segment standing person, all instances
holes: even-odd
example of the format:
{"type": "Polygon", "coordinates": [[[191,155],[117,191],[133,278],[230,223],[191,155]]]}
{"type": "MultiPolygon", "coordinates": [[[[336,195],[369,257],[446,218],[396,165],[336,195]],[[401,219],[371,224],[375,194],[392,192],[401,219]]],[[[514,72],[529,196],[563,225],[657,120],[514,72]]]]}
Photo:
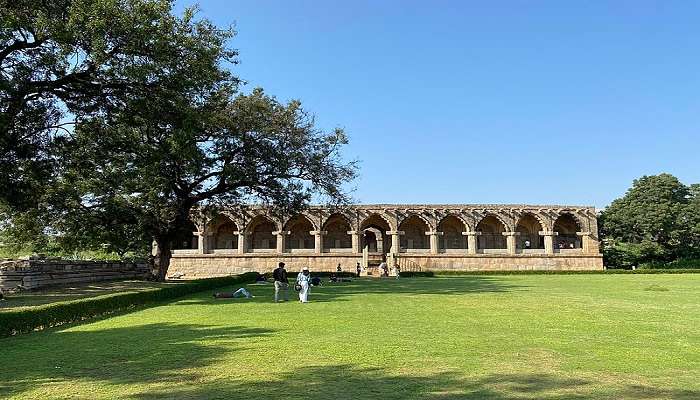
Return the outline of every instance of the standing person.
{"type": "Polygon", "coordinates": [[[288,286],[288,281],[287,272],[284,267],[286,263],[280,262],[277,267],[273,272],[274,286],[275,290],[274,295],[274,301],[277,303],[280,299],[280,292],[282,292],[285,301],[289,301],[288,286]]]}
{"type": "Polygon", "coordinates": [[[359,279],[361,272],[362,269],[360,264],[358,261],[356,265],[357,276],[359,279]]]}
{"type": "Polygon", "coordinates": [[[297,277],[297,283],[300,287],[299,294],[299,299],[301,303],[308,303],[308,296],[310,288],[310,279],[311,281],[310,273],[308,267],[304,267],[301,272],[297,277]]]}
{"type": "Polygon", "coordinates": [[[337,266],[336,272],[337,271],[338,273],[342,272],[341,264],[339,263],[337,266]]]}
{"type": "Polygon", "coordinates": [[[388,276],[388,269],[387,265],[385,261],[382,261],[379,266],[378,268],[381,272],[381,276],[388,276]]]}
{"type": "Polygon", "coordinates": [[[531,248],[531,244],[529,240],[525,240],[524,244],[524,248],[526,249],[530,249],[531,248]]]}

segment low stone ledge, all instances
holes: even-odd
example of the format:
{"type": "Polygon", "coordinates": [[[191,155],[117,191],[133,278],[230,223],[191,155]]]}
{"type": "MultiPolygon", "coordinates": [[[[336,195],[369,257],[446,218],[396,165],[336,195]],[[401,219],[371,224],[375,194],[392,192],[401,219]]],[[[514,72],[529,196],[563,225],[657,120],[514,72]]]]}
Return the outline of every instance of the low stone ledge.
{"type": "Polygon", "coordinates": [[[0,262],[0,288],[9,291],[20,289],[36,289],[44,287],[66,285],[75,283],[94,282],[124,279],[144,279],[151,271],[145,263],[124,263],[109,261],[76,261],[47,259],[49,260],[9,260],[0,262]]]}

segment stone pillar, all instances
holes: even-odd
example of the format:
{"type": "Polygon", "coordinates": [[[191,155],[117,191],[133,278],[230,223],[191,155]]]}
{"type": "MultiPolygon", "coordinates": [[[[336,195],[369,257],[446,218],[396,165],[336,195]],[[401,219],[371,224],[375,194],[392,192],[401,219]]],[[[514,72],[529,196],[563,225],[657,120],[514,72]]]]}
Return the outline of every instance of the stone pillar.
{"type": "Polygon", "coordinates": [[[361,240],[360,235],[361,237],[361,232],[359,231],[348,231],[347,234],[351,235],[352,245],[352,252],[356,254],[361,252],[360,247],[361,240]]]}
{"type": "Polygon", "coordinates": [[[501,235],[506,236],[507,244],[507,250],[508,254],[516,254],[516,236],[520,233],[518,232],[503,232],[501,235]]]}
{"type": "Polygon", "coordinates": [[[213,233],[209,232],[191,232],[197,236],[197,254],[205,254],[209,253],[209,249],[211,240],[209,240],[213,233]]]}
{"type": "Polygon", "coordinates": [[[597,241],[593,237],[592,232],[576,232],[577,235],[581,237],[582,243],[582,249],[583,253],[590,254],[599,254],[599,247],[597,241]]]}
{"type": "Polygon", "coordinates": [[[198,241],[198,245],[196,253],[199,254],[205,254],[206,252],[206,247],[207,241],[206,234],[203,232],[193,232],[193,234],[197,236],[198,241]]]}
{"type": "Polygon", "coordinates": [[[462,235],[467,236],[467,243],[468,241],[467,250],[467,254],[476,254],[477,250],[477,236],[481,234],[481,232],[472,231],[468,231],[466,232],[462,232],[462,235]]]}
{"type": "Polygon", "coordinates": [[[557,232],[549,231],[541,231],[540,230],[539,235],[544,236],[545,254],[554,254],[554,246],[553,237],[558,235],[558,233],[557,232]]]}
{"type": "Polygon", "coordinates": [[[315,237],[315,253],[317,254],[321,254],[322,252],[323,236],[327,234],[327,231],[310,231],[309,233],[315,237]]]}
{"type": "Polygon", "coordinates": [[[406,233],[403,231],[387,231],[386,234],[391,236],[392,239],[390,252],[393,254],[397,254],[400,253],[400,235],[402,235],[406,233]]]}
{"type": "Polygon", "coordinates": [[[277,237],[276,244],[276,252],[279,253],[283,253],[285,250],[285,246],[286,238],[284,238],[292,232],[290,231],[275,231],[271,233],[277,237]]]}
{"type": "Polygon", "coordinates": [[[433,254],[438,254],[439,252],[439,236],[443,235],[443,232],[433,231],[429,231],[431,232],[425,232],[425,234],[429,236],[430,244],[430,253],[433,254]]]}
{"type": "Polygon", "coordinates": [[[243,231],[235,231],[232,233],[238,235],[238,254],[242,254],[246,253],[247,249],[247,236],[245,232],[243,231]]]}

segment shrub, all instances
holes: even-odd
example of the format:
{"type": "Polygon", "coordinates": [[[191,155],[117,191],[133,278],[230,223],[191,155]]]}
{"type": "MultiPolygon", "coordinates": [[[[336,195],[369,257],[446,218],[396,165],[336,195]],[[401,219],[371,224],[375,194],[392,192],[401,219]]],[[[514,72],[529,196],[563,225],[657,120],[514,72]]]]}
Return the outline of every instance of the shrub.
{"type": "Polygon", "coordinates": [[[405,278],[414,277],[433,277],[436,273],[432,271],[402,271],[400,272],[399,273],[400,277],[407,277],[405,278]]]}
{"type": "Polygon", "coordinates": [[[122,293],[116,293],[94,297],[54,303],[0,312],[0,337],[23,333],[95,317],[136,306],[154,302],[168,300],[194,293],[230,285],[254,281],[258,275],[255,271],[236,276],[203,279],[160,288],[156,288],[138,292],[122,293]]]}
{"type": "Polygon", "coordinates": [[[644,263],[640,264],[639,268],[644,269],[700,269],[700,259],[681,259],[668,262],[652,262],[644,263]]]}
{"type": "Polygon", "coordinates": [[[696,273],[700,273],[700,269],[688,269],[679,268],[675,269],[645,269],[629,270],[619,269],[597,270],[584,270],[580,271],[572,270],[534,270],[492,271],[433,271],[433,276],[468,275],[583,275],[600,274],[604,275],[619,274],[657,274],[696,273]]]}

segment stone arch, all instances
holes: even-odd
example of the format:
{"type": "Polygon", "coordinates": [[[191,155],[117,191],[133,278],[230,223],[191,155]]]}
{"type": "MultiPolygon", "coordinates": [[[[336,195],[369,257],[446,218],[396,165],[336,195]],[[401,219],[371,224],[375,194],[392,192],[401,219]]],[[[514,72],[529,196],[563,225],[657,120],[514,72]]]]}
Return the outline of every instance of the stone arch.
{"type": "Polygon", "coordinates": [[[507,226],[505,222],[495,214],[489,213],[484,216],[478,223],[475,228],[477,232],[481,232],[477,240],[477,249],[507,249],[506,237],[502,234],[506,232],[507,226]]]}
{"type": "Polygon", "coordinates": [[[362,231],[361,242],[361,247],[367,248],[368,252],[377,252],[384,253],[388,252],[390,245],[389,239],[386,232],[391,230],[392,227],[387,218],[377,213],[373,213],[364,218],[360,225],[360,230],[362,231]]]}
{"type": "Polygon", "coordinates": [[[238,245],[238,226],[230,216],[222,213],[217,215],[208,225],[208,231],[212,233],[211,238],[211,249],[237,249],[238,245]]]}
{"type": "Polygon", "coordinates": [[[466,249],[468,245],[466,236],[461,233],[469,230],[468,224],[461,218],[457,215],[453,214],[448,214],[441,219],[438,223],[437,228],[438,231],[442,232],[442,236],[439,237],[439,248],[446,251],[456,249],[466,249]]]}
{"type": "Polygon", "coordinates": [[[286,248],[293,250],[297,249],[300,250],[313,250],[315,245],[315,237],[309,232],[316,230],[312,221],[305,214],[297,214],[289,219],[284,226],[283,230],[290,233],[286,239],[286,248]]]}
{"type": "Polygon", "coordinates": [[[398,230],[404,232],[400,239],[401,243],[401,249],[411,250],[412,249],[429,249],[430,245],[428,237],[425,233],[430,231],[430,224],[422,217],[416,214],[412,214],[401,221],[398,230]]]}
{"type": "MultiPolygon", "coordinates": [[[[319,216],[312,213],[308,211],[304,211],[299,214],[305,217],[311,224],[313,228],[312,230],[320,230],[318,220],[319,216]]],[[[297,216],[292,216],[295,217],[297,216]]]]}
{"type": "Polygon", "coordinates": [[[276,236],[272,233],[278,230],[278,224],[267,216],[263,215],[257,215],[250,220],[245,231],[249,235],[248,246],[248,250],[272,250],[276,249],[276,236]]]}
{"type": "Polygon", "coordinates": [[[397,230],[403,230],[400,228],[404,221],[405,221],[411,218],[417,218],[421,220],[427,227],[426,233],[427,232],[433,230],[434,230],[434,222],[427,218],[423,215],[419,213],[418,213],[413,212],[406,215],[405,216],[399,223],[397,230]]]}
{"type": "Polygon", "coordinates": [[[555,220],[553,224],[553,230],[558,234],[555,237],[554,243],[555,249],[559,250],[566,249],[578,249],[582,248],[582,243],[581,239],[576,233],[581,231],[582,227],[580,220],[576,217],[574,213],[568,212],[562,212],[555,220]]]}
{"type": "Polygon", "coordinates": [[[323,248],[331,251],[342,251],[345,249],[352,249],[352,236],[346,232],[352,231],[351,221],[344,215],[340,213],[332,213],[324,222],[322,230],[326,232],[323,238],[323,248]]]}
{"type": "Polygon", "coordinates": [[[515,230],[518,234],[516,237],[516,248],[521,249],[544,249],[544,237],[539,234],[540,231],[544,231],[544,225],[541,219],[537,215],[530,212],[526,212],[521,214],[517,221],[515,230]]]}

